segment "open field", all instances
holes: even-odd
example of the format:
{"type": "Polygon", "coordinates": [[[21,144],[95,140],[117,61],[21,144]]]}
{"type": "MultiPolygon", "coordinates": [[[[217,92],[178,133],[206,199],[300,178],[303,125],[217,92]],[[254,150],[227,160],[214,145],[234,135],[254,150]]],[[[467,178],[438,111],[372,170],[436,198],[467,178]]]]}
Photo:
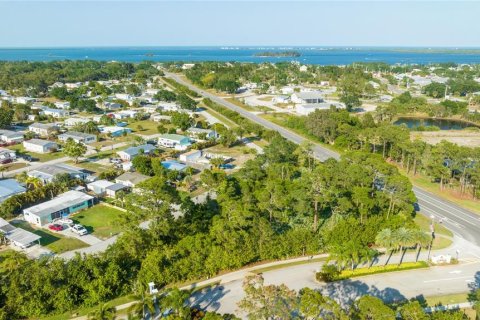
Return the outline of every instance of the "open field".
{"type": "Polygon", "coordinates": [[[16,162],[7,164],[4,165],[0,165],[0,170],[11,171],[23,168],[28,166],[28,164],[23,162],[16,162]]]}
{"type": "Polygon", "coordinates": [[[418,173],[415,175],[411,174],[407,174],[405,170],[399,167],[399,171],[403,174],[408,177],[413,184],[427,191],[437,195],[440,197],[450,201],[475,213],[480,214],[480,201],[474,200],[468,195],[461,195],[455,190],[451,189],[447,187],[440,191],[440,184],[432,182],[430,178],[418,173]]]}
{"type": "Polygon", "coordinates": [[[77,213],[72,216],[72,219],[77,223],[84,225],[89,232],[97,237],[105,239],[117,234],[121,231],[121,227],[116,223],[119,216],[122,212],[119,210],[105,205],[99,204],[88,209],[77,213]]]}
{"type": "Polygon", "coordinates": [[[24,229],[38,235],[42,237],[40,240],[40,244],[46,248],[57,254],[77,249],[88,247],[89,245],[78,239],[64,236],[57,233],[52,232],[46,229],[42,229],[34,227],[24,221],[17,221],[19,220],[11,222],[15,226],[24,229]]]}
{"type": "Polygon", "coordinates": [[[440,131],[427,131],[421,132],[415,131],[410,134],[412,140],[420,139],[430,144],[437,144],[443,140],[451,142],[461,146],[471,147],[475,147],[480,146],[480,131],[476,130],[442,130],[440,131]]]}

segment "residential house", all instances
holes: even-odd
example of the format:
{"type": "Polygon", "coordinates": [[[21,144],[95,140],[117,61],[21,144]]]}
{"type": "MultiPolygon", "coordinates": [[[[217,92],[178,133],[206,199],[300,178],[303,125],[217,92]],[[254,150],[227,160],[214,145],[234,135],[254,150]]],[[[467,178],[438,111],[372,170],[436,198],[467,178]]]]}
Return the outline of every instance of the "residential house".
{"type": "Polygon", "coordinates": [[[39,113],[47,116],[51,116],[54,118],[64,118],[69,116],[70,114],[71,113],[67,110],[61,109],[45,108],[39,113]]]}
{"type": "Polygon", "coordinates": [[[0,148],[0,163],[6,163],[14,161],[16,158],[16,152],[13,150],[8,149],[4,148],[0,148]]]}
{"type": "Polygon", "coordinates": [[[0,142],[5,143],[11,144],[18,143],[22,142],[24,139],[23,133],[9,130],[0,130],[0,142]]]}
{"type": "Polygon", "coordinates": [[[164,111],[179,111],[180,109],[180,108],[176,103],[172,102],[163,102],[163,101],[159,103],[159,108],[164,111]]]}
{"type": "Polygon", "coordinates": [[[70,131],[65,133],[58,136],[58,139],[65,142],[66,141],[70,138],[74,140],[74,141],[78,143],[80,142],[86,144],[88,144],[93,143],[97,141],[97,136],[92,134],[89,134],[81,132],[70,131]]]}
{"type": "Polygon", "coordinates": [[[24,249],[31,246],[42,238],[38,235],[28,231],[21,228],[17,228],[12,225],[2,218],[0,218],[0,234],[3,234],[8,241],[12,244],[16,246],[24,249]]]}
{"type": "Polygon", "coordinates": [[[36,100],[35,98],[25,97],[15,97],[14,100],[15,103],[22,104],[27,104],[35,102],[36,100]]]}
{"type": "Polygon", "coordinates": [[[40,139],[33,139],[29,140],[25,140],[23,143],[23,146],[25,149],[27,151],[44,154],[45,153],[49,153],[57,151],[59,147],[58,144],[52,141],[40,139]]]}
{"type": "Polygon", "coordinates": [[[133,147],[130,147],[122,151],[117,152],[117,155],[124,161],[132,161],[136,156],[140,154],[144,154],[149,155],[147,154],[152,154],[156,148],[156,147],[150,144],[146,144],[142,145],[133,147]]]}
{"type": "Polygon", "coordinates": [[[40,123],[34,123],[29,126],[28,130],[35,133],[40,136],[45,137],[47,137],[57,132],[58,132],[58,128],[55,124],[47,123],[48,124],[40,123]]]}
{"type": "Polygon", "coordinates": [[[202,151],[200,150],[191,150],[191,151],[184,153],[179,156],[179,160],[186,163],[193,162],[195,162],[202,157],[202,151]]]}
{"type": "Polygon", "coordinates": [[[184,70],[187,70],[192,68],[196,65],[193,63],[187,63],[183,64],[181,68],[184,70]]]}
{"type": "Polygon", "coordinates": [[[119,183],[111,182],[107,180],[98,180],[91,183],[87,184],[87,189],[91,191],[97,195],[100,196],[116,197],[116,196],[119,191],[126,191],[131,188],[123,184],[119,183]]]}
{"type": "Polygon", "coordinates": [[[299,92],[293,93],[291,97],[291,101],[296,104],[315,104],[324,102],[324,98],[322,93],[319,91],[312,91],[310,92],[299,92]]]}
{"type": "Polygon", "coordinates": [[[191,138],[205,140],[218,138],[218,134],[215,130],[192,127],[186,131],[191,138]]]}
{"type": "Polygon", "coordinates": [[[59,219],[68,217],[73,213],[93,206],[95,199],[94,197],[79,191],[72,190],[64,193],[51,200],[34,206],[23,210],[24,217],[27,222],[39,226],[43,226],[59,219]]]}
{"type": "Polygon", "coordinates": [[[87,181],[92,177],[87,173],[83,169],[61,163],[57,164],[45,165],[28,172],[28,176],[37,178],[44,183],[49,183],[53,181],[56,176],[64,174],[68,174],[72,178],[80,179],[86,181],[87,181]]]}
{"type": "Polygon", "coordinates": [[[295,106],[295,110],[298,114],[303,115],[307,115],[317,110],[329,110],[334,105],[337,109],[341,109],[345,108],[345,105],[341,103],[335,102],[323,102],[325,103],[305,104],[300,104],[295,106]]]}
{"type": "Polygon", "coordinates": [[[7,199],[14,195],[22,193],[26,191],[26,188],[21,185],[14,179],[3,179],[5,180],[0,180],[0,203],[4,202],[7,199]]]}
{"type": "Polygon", "coordinates": [[[289,103],[290,101],[290,97],[288,96],[283,95],[279,95],[272,98],[272,100],[273,103],[283,103],[281,104],[289,103]]]}
{"type": "Polygon", "coordinates": [[[81,87],[82,86],[82,82],[78,82],[74,83],[65,83],[65,87],[68,89],[76,89],[81,87]]]}
{"type": "Polygon", "coordinates": [[[77,125],[81,125],[89,122],[92,121],[92,120],[88,118],[83,118],[73,117],[71,118],[65,119],[64,122],[65,126],[70,127],[76,126],[77,125]]]}
{"type": "Polygon", "coordinates": [[[161,163],[164,168],[168,170],[183,171],[187,168],[187,165],[181,163],[175,160],[165,160],[167,161],[162,161],[161,163]]]}
{"type": "Polygon", "coordinates": [[[137,172],[127,172],[117,177],[115,181],[116,183],[120,183],[126,186],[130,187],[134,187],[138,185],[140,183],[149,179],[150,177],[139,173],[137,172]]]}
{"type": "Polygon", "coordinates": [[[191,144],[190,138],[187,137],[182,135],[174,134],[162,134],[158,139],[158,144],[161,146],[169,148],[173,148],[177,150],[186,150],[191,144]]]}
{"type": "Polygon", "coordinates": [[[59,102],[55,102],[54,105],[59,109],[70,109],[70,102],[64,101],[57,101],[59,102]]]}
{"type": "Polygon", "coordinates": [[[155,122],[171,122],[171,116],[159,114],[153,114],[151,117],[151,119],[155,122]]]}
{"type": "Polygon", "coordinates": [[[113,137],[119,137],[132,132],[132,130],[128,128],[124,127],[114,126],[109,126],[105,127],[101,127],[99,128],[102,133],[110,134],[113,137]]]}

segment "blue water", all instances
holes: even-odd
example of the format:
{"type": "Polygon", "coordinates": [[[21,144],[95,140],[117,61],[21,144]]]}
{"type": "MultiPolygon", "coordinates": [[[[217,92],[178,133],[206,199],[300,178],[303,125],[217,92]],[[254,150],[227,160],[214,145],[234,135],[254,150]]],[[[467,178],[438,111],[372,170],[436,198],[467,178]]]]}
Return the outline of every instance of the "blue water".
{"type": "Polygon", "coordinates": [[[163,62],[168,61],[181,61],[185,62],[208,61],[263,62],[297,61],[303,64],[336,65],[344,65],[356,62],[384,62],[390,64],[426,64],[446,62],[463,63],[480,63],[480,55],[460,52],[427,52],[409,51],[404,48],[398,50],[391,48],[280,48],[250,48],[244,47],[236,48],[204,47],[107,47],[103,48],[45,48],[23,49],[0,49],[0,60],[15,61],[21,60],[38,61],[70,60],[93,59],[91,60],[138,62],[146,60],[163,62]],[[291,50],[299,51],[303,56],[297,58],[289,57],[254,57],[255,53],[276,50],[280,51],[291,50]]]}

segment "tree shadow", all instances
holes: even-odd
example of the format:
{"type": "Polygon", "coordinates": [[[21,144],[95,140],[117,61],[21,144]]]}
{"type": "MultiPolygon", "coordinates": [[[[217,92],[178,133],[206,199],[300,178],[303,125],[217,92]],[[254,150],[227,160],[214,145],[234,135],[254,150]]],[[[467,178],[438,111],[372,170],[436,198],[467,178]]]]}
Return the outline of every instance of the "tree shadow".
{"type": "Polygon", "coordinates": [[[224,296],[230,292],[230,290],[226,290],[222,285],[214,285],[198,291],[194,292],[189,299],[190,306],[198,308],[204,310],[217,311],[220,307],[220,301],[224,296]]]}
{"type": "Polygon", "coordinates": [[[408,299],[396,289],[392,288],[379,289],[375,286],[370,286],[358,280],[347,280],[332,282],[325,285],[321,290],[323,295],[330,297],[339,303],[343,308],[348,309],[349,306],[359,298],[366,295],[377,297],[387,303],[399,303],[408,299]]]}

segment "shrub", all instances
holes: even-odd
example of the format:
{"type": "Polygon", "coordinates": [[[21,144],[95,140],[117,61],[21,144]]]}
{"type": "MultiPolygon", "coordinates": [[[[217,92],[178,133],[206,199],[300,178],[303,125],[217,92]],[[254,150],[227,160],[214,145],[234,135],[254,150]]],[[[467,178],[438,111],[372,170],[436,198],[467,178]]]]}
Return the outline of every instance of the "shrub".
{"type": "Polygon", "coordinates": [[[324,264],[322,268],[322,271],[317,273],[316,276],[316,280],[318,281],[331,282],[336,280],[340,273],[336,265],[332,264],[324,264]]]}

